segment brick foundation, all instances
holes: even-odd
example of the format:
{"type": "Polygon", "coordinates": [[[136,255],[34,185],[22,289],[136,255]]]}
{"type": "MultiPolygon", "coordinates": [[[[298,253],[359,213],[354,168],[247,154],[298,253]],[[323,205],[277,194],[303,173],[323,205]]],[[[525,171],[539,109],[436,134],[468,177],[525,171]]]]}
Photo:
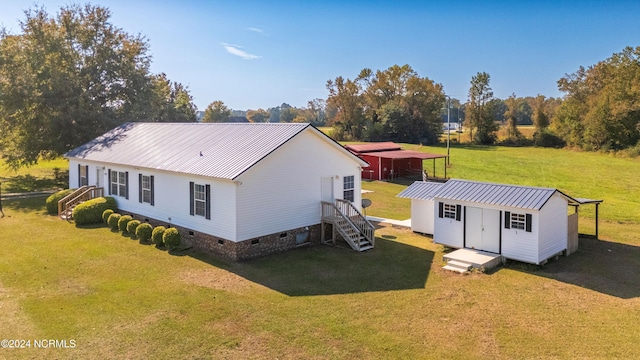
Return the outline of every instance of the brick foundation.
{"type": "Polygon", "coordinates": [[[283,252],[301,246],[317,245],[321,243],[320,239],[321,235],[321,225],[318,224],[263,236],[239,242],[235,242],[222,238],[192,230],[140,215],[131,213],[123,212],[142,222],[147,222],[153,226],[161,226],[177,228],[181,235],[181,239],[183,244],[192,246],[199,251],[227,260],[236,261],[240,261],[259,257],[271,254],[283,252]],[[302,242],[306,236],[306,241],[302,242]],[[296,238],[300,238],[298,242],[296,238]]]}

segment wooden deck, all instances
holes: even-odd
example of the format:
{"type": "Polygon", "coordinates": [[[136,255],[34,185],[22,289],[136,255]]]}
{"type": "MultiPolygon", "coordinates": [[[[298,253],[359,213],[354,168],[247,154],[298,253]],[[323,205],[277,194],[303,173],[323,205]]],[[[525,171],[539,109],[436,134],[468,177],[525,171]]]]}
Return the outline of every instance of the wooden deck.
{"type": "Polygon", "coordinates": [[[473,268],[484,270],[487,270],[496,267],[501,264],[503,259],[501,255],[472,249],[465,249],[467,248],[457,250],[443,256],[443,259],[448,263],[443,267],[446,269],[463,273],[473,268]]]}

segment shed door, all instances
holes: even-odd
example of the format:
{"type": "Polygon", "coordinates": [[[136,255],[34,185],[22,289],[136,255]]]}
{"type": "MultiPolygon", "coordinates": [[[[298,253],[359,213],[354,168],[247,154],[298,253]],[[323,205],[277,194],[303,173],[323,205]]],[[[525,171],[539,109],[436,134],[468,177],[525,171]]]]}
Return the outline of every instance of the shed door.
{"type": "Polygon", "coordinates": [[[321,197],[322,201],[329,202],[333,203],[335,199],[334,197],[333,188],[333,177],[322,177],[321,182],[321,197]]]}
{"type": "Polygon", "coordinates": [[[500,253],[500,211],[494,210],[471,207],[466,207],[465,228],[465,247],[496,253],[500,253]]]}

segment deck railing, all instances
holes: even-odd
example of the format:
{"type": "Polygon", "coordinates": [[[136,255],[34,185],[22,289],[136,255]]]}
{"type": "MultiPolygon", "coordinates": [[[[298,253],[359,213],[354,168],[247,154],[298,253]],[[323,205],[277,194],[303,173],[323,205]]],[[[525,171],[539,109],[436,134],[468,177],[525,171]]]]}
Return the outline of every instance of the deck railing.
{"type": "Polygon", "coordinates": [[[104,188],[99,188],[95,186],[87,186],[85,185],[65,197],[58,202],[58,215],[61,217],[65,216],[67,220],[70,219],[70,215],[68,213],[73,207],[82,202],[98,197],[102,197],[104,192],[104,188]]]}

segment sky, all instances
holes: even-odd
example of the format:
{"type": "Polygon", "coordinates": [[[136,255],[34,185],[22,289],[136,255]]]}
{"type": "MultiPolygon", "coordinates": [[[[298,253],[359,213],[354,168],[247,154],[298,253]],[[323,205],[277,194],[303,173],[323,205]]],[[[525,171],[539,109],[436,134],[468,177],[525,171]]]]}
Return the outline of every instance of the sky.
{"type": "MultiPolygon", "coordinates": [[[[339,76],[354,79],[362,69],[385,70],[391,66],[408,64],[421,76],[442,84],[447,95],[466,101],[471,78],[479,72],[488,72],[494,96],[504,99],[515,93],[518,97],[542,95],[555,98],[563,95],[557,88],[557,81],[564,76],[608,58],[628,46],[640,46],[640,1],[375,1],[297,1],[113,0],[99,0],[90,3],[108,7],[112,13],[111,23],[130,34],[142,34],[148,41],[152,58],[151,73],[166,73],[169,79],[187,86],[199,110],[204,110],[212,101],[221,100],[231,109],[242,110],[274,107],[283,103],[305,108],[309,100],[327,97],[326,82],[339,76]]],[[[34,1],[0,0],[0,25],[15,34],[20,33],[19,22],[25,19],[24,10],[34,7],[34,1]]],[[[41,0],[36,2],[52,14],[71,1],[41,0]]]]}

